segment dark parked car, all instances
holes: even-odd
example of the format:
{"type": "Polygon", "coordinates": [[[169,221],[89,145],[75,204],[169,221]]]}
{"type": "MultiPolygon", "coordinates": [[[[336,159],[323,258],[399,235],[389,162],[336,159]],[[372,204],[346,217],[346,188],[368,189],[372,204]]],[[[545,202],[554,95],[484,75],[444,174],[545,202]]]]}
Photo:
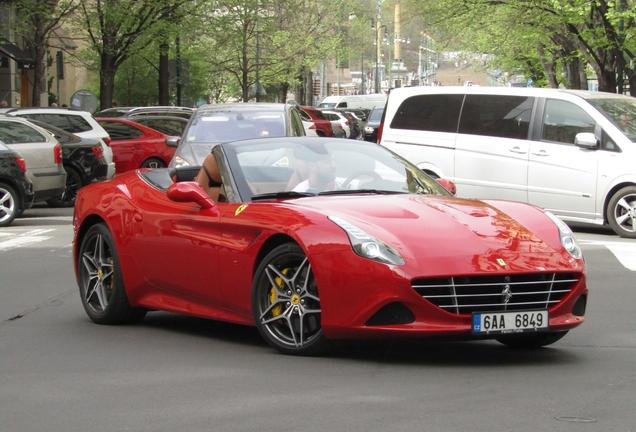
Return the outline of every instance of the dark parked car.
{"type": "Polygon", "coordinates": [[[188,122],[188,119],[183,117],[169,116],[147,116],[136,116],[127,118],[137,123],[141,124],[170,136],[181,136],[188,122]]]}
{"type": "Polygon", "coordinates": [[[371,112],[368,117],[368,121],[364,129],[364,140],[372,142],[377,142],[378,127],[379,128],[384,110],[384,107],[375,107],[371,112]]]}
{"type": "Polygon", "coordinates": [[[0,227],[5,227],[11,224],[18,214],[32,206],[34,201],[33,185],[26,175],[26,161],[17,153],[0,142],[0,227]]]}
{"type": "Polygon", "coordinates": [[[108,168],[108,164],[103,154],[103,148],[100,141],[93,139],[83,138],[59,128],[37,120],[30,121],[51,133],[62,146],[63,165],[67,175],[65,189],[57,196],[51,198],[46,201],[51,207],[73,207],[78,193],[79,189],[96,180],[106,180],[108,168]]]}
{"type": "Polygon", "coordinates": [[[190,118],[195,109],[187,107],[169,106],[151,106],[149,107],[118,107],[105,109],[95,114],[94,117],[124,117],[129,118],[141,116],[171,116],[180,117],[188,119],[190,118]]]}

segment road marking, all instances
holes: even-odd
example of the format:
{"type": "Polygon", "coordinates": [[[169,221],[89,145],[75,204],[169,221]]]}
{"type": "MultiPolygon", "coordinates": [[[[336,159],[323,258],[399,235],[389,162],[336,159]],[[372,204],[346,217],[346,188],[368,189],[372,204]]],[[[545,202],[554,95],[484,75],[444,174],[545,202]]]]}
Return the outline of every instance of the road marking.
{"type": "MultiPolygon", "coordinates": [[[[13,234],[12,237],[4,241],[0,241],[0,251],[4,251],[29,245],[53,238],[52,236],[43,236],[42,234],[54,231],[56,229],[37,229],[33,230],[30,230],[20,234],[13,234]]],[[[6,233],[1,233],[2,237],[11,236],[11,233],[6,233]]]]}
{"type": "Polygon", "coordinates": [[[593,245],[604,246],[612,252],[623,266],[632,271],[636,271],[636,243],[626,242],[612,242],[606,241],[584,240],[579,240],[580,245],[593,245]]]}

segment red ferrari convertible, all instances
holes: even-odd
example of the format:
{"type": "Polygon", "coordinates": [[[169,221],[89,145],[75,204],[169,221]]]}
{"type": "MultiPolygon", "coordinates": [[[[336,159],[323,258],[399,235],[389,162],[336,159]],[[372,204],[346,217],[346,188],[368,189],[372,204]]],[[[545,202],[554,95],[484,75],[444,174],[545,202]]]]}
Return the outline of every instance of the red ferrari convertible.
{"type": "Polygon", "coordinates": [[[510,201],[458,199],[412,164],[380,146],[366,142],[325,138],[291,137],[238,141],[216,145],[201,167],[132,170],[107,182],[90,185],[80,190],[74,213],[74,263],[81,299],[89,318],[100,325],[137,322],[149,311],[161,310],[256,326],[266,342],[286,354],[315,355],[324,352],[335,339],[426,337],[493,339],[513,347],[539,347],[553,343],[584,321],[587,293],[584,258],[568,226],[541,208],[510,201]]]}

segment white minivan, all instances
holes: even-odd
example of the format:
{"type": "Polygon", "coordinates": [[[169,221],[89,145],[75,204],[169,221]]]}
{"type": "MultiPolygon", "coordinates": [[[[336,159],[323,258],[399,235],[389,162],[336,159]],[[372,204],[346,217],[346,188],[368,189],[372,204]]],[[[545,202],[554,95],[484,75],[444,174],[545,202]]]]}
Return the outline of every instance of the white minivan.
{"type": "Polygon", "coordinates": [[[457,185],[457,196],[471,198],[497,198],[528,202],[549,210],[564,220],[602,225],[607,224],[620,236],[636,239],[636,98],[600,92],[548,89],[487,87],[413,87],[395,89],[390,94],[380,132],[379,143],[411,161],[432,176],[451,180],[457,185]]]}
{"type": "Polygon", "coordinates": [[[318,106],[319,109],[348,108],[362,108],[371,110],[377,106],[385,106],[387,99],[387,94],[369,94],[367,95],[357,95],[331,96],[325,97],[318,106]]]}

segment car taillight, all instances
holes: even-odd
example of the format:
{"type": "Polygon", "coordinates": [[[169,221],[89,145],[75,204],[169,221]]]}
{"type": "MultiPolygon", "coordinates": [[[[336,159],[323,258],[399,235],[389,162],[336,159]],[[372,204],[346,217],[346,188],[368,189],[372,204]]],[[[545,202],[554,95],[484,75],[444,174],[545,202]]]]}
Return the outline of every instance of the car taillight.
{"type": "Polygon", "coordinates": [[[62,148],[60,144],[59,143],[55,146],[54,151],[54,158],[55,164],[62,164],[63,162],[62,152],[62,148]]]}
{"type": "Polygon", "coordinates": [[[345,125],[349,125],[349,121],[345,121],[345,125]]]}
{"type": "Polygon", "coordinates": [[[104,157],[103,154],[103,150],[102,146],[95,146],[91,148],[96,157],[97,158],[99,159],[104,157]]]}
{"type": "Polygon", "coordinates": [[[16,155],[15,160],[20,169],[23,173],[26,173],[26,161],[21,157],[17,156],[16,155]]]}
{"type": "Polygon", "coordinates": [[[377,129],[377,137],[376,142],[378,145],[381,141],[383,131],[383,127],[384,125],[382,122],[377,129]]]}
{"type": "Polygon", "coordinates": [[[108,138],[104,138],[103,140],[106,145],[110,147],[111,139],[112,138],[106,137],[108,138]]]}
{"type": "Polygon", "coordinates": [[[311,129],[316,129],[316,128],[315,124],[313,124],[308,128],[311,129]]]}

